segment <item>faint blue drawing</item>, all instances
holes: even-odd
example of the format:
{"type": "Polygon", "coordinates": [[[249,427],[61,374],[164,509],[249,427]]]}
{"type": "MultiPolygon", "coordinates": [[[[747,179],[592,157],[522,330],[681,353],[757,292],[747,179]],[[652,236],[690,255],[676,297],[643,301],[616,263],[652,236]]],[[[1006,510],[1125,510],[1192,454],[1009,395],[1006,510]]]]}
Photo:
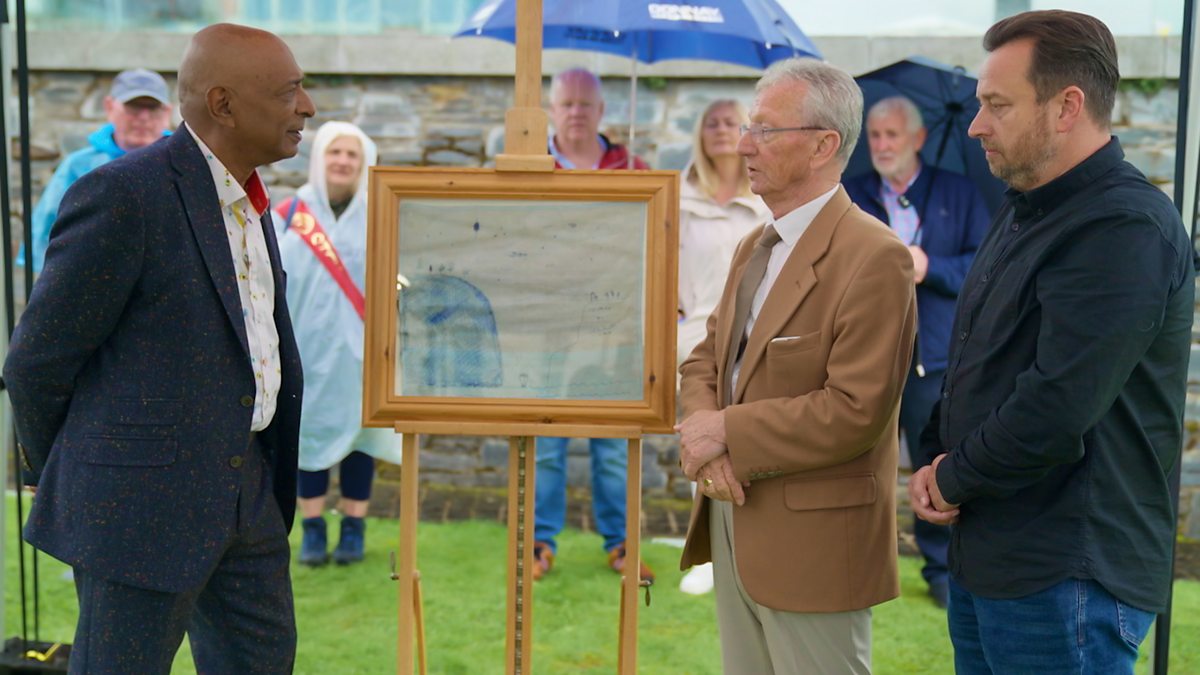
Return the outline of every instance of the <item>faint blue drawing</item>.
{"type": "Polygon", "coordinates": [[[404,395],[442,395],[455,388],[497,387],[502,384],[503,375],[497,327],[491,304],[486,296],[475,286],[459,277],[441,274],[411,276],[411,284],[399,294],[400,350],[403,382],[401,389],[404,395]]]}

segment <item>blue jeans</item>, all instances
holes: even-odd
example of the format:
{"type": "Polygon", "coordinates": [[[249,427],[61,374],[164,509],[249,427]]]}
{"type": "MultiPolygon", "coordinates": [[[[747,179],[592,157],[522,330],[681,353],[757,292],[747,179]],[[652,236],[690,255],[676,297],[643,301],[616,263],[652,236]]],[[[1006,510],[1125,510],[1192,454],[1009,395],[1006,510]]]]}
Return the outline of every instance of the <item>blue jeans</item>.
{"type": "Polygon", "coordinates": [[[966,591],[951,576],[948,614],[949,630],[955,653],[956,675],[1001,675],[1033,673],[1052,675],[1078,674],[1099,675],[1132,674],[1140,645],[1156,615],[1121,602],[1093,580],[1068,579],[1042,591],[1021,598],[997,600],[984,598],[966,591]]]}
{"type": "MultiPolygon", "coordinates": [[[[625,540],[626,517],[627,439],[596,438],[589,440],[590,445],[593,515],[597,531],[603,536],[605,550],[611,550],[625,540]]],[[[567,463],[568,438],[538,438],[536,448],[536,472],[535,540],[547,543],[556,553],[555,537],[563,530],[566,513],[567,463]]]]}

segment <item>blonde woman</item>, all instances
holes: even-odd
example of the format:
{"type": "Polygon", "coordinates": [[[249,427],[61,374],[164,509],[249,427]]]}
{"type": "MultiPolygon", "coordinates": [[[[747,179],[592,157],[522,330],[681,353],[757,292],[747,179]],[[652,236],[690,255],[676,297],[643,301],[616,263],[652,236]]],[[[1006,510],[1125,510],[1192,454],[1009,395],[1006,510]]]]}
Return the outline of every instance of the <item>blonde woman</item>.
{"type": "MultiPolygon", "coordinates": [[[[719,301],[736,246],[747,233],[767,220],[769,212],[762,200],[751,192],[744,159],[737,152],[741,124],[748,124],[748,115],[744,105],[734,100],[725,99],[712,102],[699,118],[694,130],[692,159],[684,172],[681,188],[677,352],[677,365],[687,358],[695,346],[704,339],[707,320],[719,301]]],[[[680,588],[686,593],[703,594],[713,589],[712,570],[710,563],[693,568],[681,581],[680,588]]]]}
{"type": "Polygon", "coordinates": [[[737,154],[741,125],[749,123],[745,107],[735,100],[723,99],[710,104],[699,119],[694,130],[692,159],[684,171],[681,189],[678,309],[680,317],[677,335],[677,360],[680,364],[704,337],[707,319],[718,303],[737,243],[745,235],[768,218],[769,212],[760,198],[751,193],[744,159],[737,154]]]}

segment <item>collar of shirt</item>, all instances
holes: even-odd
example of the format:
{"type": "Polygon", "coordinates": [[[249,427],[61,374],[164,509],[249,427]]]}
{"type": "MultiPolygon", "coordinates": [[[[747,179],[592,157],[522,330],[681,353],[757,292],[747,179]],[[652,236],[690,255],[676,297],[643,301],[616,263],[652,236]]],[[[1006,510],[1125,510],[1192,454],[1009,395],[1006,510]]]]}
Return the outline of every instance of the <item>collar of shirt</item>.
{"type": "MultiPolygon", "coordinates": [[[[567,169],[578,169],[557,147],[554,134],[550,134],[548,144],[550,153],[562,168],[567,169]]],[[[601,134],[597,134],[598,141],[602,149],[601,158],[608,150],[610,146],[606,138],[601,134]]],[[[593,169],[597,168],[598,166],[588,167],[593,169]]]]}
{"type": "Polygon", "coordinates": [[[826,204],[831,200],[839,188],[840,183],[825,193],[802,205],[772,222],[782,241],[789,249],[794,246],[826,204]]]}
{"type": "Polygon", "coordinates": [[[269,196],[257,170],[253,171],[244,187],[235,180],[233,176],[194,130],[185,125],[196,142],[210,169],[221,206],[231,205],[246,197],[260,218],[269,207],[269,196]]]}
{"type": "Polygon", "coordinates": [[[898,200],[900,196],[906,194],[919,177],[921,173],[921,166],[918,160],[917,169],[912,176],[906,183],[903,191],[899,192],[894,190],[890,182],[880,174],[881,196],[885,200],[889,198],[894,200],[898,200]]]}
{"type": "Polygon", "coordinates": [[[1068,202],[1070,197],[1084,191],[1119,164],[1124,159],[1124,153],[1117,138],[1113,135],[1106,144],[1090,156],[1062,175],[1046,184],[1024,193],[1010,188],[1006,191],[1006,195],[1013,205],[1015,219],[1027,220],[1039,217],[1061,204],[1068,202]]]}

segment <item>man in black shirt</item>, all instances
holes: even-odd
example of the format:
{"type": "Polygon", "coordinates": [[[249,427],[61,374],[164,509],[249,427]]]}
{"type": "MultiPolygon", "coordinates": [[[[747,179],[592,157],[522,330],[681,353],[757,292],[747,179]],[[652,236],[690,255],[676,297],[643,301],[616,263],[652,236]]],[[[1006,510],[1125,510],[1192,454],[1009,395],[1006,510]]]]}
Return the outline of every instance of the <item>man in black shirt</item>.
{"type": "Polygon", "coordinates": [[[933,463],[913,476],[909,488],[915,514],[933,523],[953,523],[949,619],[957,673],[1132,671],[1138,646],[1168,598],[1174,521],[1167,476],[1180,460],[1183,413],[1194,299],[1194,254],[1187,234],[1169,199],[1126,161],[1109,124],[1119,75],[1115,45],[1109,29],[1092,17],[1060,10],[1022,13],[995,24],[984,38],[987,57],[976,89],[982,107],[969,132],[981,140],[992,172],[1009,184],[1008,199],[991,226],[960,293],[942,394],[921,443],[933,463]]]}

